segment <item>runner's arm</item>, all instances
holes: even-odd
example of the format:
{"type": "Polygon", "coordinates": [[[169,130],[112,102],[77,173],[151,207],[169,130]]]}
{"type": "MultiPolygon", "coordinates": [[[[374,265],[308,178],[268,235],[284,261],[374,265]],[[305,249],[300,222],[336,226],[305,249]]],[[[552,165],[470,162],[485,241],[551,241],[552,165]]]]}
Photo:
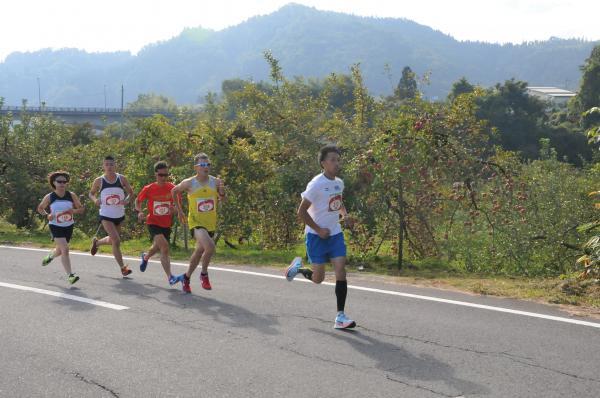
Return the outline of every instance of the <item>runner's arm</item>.
{"type": "Polygon", "coordinates": [[[72,213],[75,214],[83,214],[85,210],[85,209],[81,203],[78,196],[75,193],[71,192],[71,196],[73,200],[73,209],[72,213]]]}
{"type": "Polygon", "coordinates": [[[344,204],[340,209],[340,217],[341,215],[340,222],[346,227],[352,229],[354,225],[355,221],[353,217],[350,216],[344,204]]]}
{"type": "Polygon", "coordinates": [[[312,204],[307,198],[303,198],[301,202],[297,211],[298,217],[307,225],[317,232],[320,237],[324,239],[328,237],[330,232],[328,228],[322,228],[318,225],[316,223],[312,218],[308,212],[308,210],[312,204]]]}
{"type": "Polygon", "coordinates": [[[125,177],[121,175],[121,182],[126,193],[126,197],[122,200],[124,205],[128,205],[129,204],[131,199],[135,196],[132,188],[128,181],[125,177]]]}
{"type": "Polygon", "coordinates": [[[223,202],[226,198],[226,193],[224,181],[221,178],[217,177],[216,180],[216,186],[219,202],[223,202]]]}
{"type": "Polygon", "coordinates": [[[96,196],[100,189],[100,185],[101,179],[100,177],[95,179],[93,183],[90,191],[88,195],[88,196],[93,203],[97,206],[101,205],[100,204],[100,199],[96,196]]]}
{"type": "Polygon", "coordinates": [[[181,194],[187,191],[189,186],[189,180],[184,180],[177,185],[171,190],[171,194],[173,199],[173,203],[178,215],[179,220],[183,223],[185,223],[185,219],[183,214],[182,199],[181,194]]]}
{"type": "Polygon", "coordinates": [[[142,206],[143,203],[146,198],[147,194],[147,190],[145,186],[140,192],[136,198],[134,202],[135,211],[137,212],[138,221],[142,222],[144,221],[146,217],[143,211],[142,206]]]}
{"type": "Polygon", "coordinates": [[[52,214],[47,212],[46,209],[48,208],[50,200],[50,194],[46,194],[40,203],[37,208],[37,212],[41,215],[45,217],[50,221],[51,221],[53,217],[52,214]]]}

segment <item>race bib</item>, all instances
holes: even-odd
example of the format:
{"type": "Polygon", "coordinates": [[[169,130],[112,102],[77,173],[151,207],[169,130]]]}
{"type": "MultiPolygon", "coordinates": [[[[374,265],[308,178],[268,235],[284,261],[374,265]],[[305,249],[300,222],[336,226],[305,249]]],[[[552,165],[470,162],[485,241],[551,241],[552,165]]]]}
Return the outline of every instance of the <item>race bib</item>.
{"type": "Polygon", "coordinates": [[[329,206],[328,210],[331,211],[338,211],[341,209],[342,205],[342,195],[340,194],[331,194],[329,200],[329,206]]]}
{"type": "Polygon", "coordinates": [[[105,199],[105,204],[111,206],[118,205],[121,201],[121,199],[119,195],[117,194],[110,194],[112,195],[107,195],[105,199]]]}
{"type": "Polygon", "coordinates": [[[162,202],[154,201],[153,204],[153,214],[157,216],[165,216],[169,214],[170,214],[170,202],[162,202]]]}
{"type": "Polygon", "coordinates": [[[67,212],[60,212],[56,214],[56,222],[59,223],[65,223],[69,222],[73,220],[73,217],[71,213],[67,212]]]}
{"type": "Polygon", "coordinates": [[[207,212],[212,211],[215,207],[214,199],[210,198],[206,199],[202,198],[198,198],[200,199],[197,199],[197,211],[202,213],[203,212],[207,212]]]}

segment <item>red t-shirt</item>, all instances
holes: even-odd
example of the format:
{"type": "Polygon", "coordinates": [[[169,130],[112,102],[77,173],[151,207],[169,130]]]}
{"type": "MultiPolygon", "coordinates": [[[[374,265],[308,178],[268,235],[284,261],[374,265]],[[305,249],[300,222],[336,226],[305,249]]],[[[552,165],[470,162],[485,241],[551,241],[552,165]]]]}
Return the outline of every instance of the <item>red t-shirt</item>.
{"type": "Polygon", "coordinates": [[[169,182],[162,185],[160,185],[155,182],[143,187],[137,198],[138,202],[141,203],[145,200],[149,200],[147,205],[148,213],[146,221],[146,224],[156,225],[167,228],[172,226],[173,202],[171,191],[175,185],[169,182]]]}

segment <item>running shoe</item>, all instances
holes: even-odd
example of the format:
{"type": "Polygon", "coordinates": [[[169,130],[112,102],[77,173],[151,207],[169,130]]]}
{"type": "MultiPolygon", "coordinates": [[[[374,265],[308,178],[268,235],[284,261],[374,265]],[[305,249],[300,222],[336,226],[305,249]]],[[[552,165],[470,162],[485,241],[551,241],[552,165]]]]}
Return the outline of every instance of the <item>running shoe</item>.
{"type": "Polygon", "coordinates": [[[191,294],[190,279],[184,274],[180,275],[183,277],[182,280],[182,291],[185,293],[191,294]]]}
{"type": "Polygon", "coordinates": [[[92,240],[92,245],[90,250],[90,254],[93,256],[97,253],[98,249],[97,240],[98,242],[98,240],[95,236],[92,240]]]}
{"type": "Polygon", "coordinates": [[[347,317],[343,312],[338,312],[338,313],[335,320],[334,328],[337,329],[347,329],[354,328],[356,325],[355,321],[352,320],[348,318],[347,317]]]}
{"type": "Polygon", "coordinates": [[[285,275],[287,280],[291,282],[295,277],[298,273],[300,268],[302,265],[302,259],[301,257],[297,257],[295,258],[294,258],[290,265],[286,270],[285,275]]]}
{"type": "Polygon", "coordinates": [[[42,266],[45,266],[49,264],[53,259],[52,253],[49,253],[48,255],[43,258],[42,262],[42,266]]]}
{"type": "Polygon", "coordinates": [[[211,290],[212,288],[210,283],[208,274],[202,274],[202,273],[200,274],[201,286],[206,290],[211,290]]]}
{"type": "Polygon", "coordinates": [[[70,284],[74,284],[75,283],[80,279],[79,276],[76,275],[72,273],[69,275],[68,275],[67,279],[70,284]]]}
{"type": "Polygon", "coordinates": [[[141,272],[145,272],[146,269],[148,264],[148,260],[146,259],[145,258],[146,253],[144,252],[142,252],[140,258],[141,256],[140,270],[141,272]]]}
{"type": "Polygon", "coordinates": [[[171,275],[168,279],[168,281],[171,286],[179,282],[182,282],[183,280],[183,274],[175,276],[176,275],[171,275]]]}
{"type": "Polygon", "coordinates": [[[126,264],[125,266],[121,268],[121,272],[123,277],[130,275],[132,272],[132,270],[128,268],[128,267],[126,264]]]}

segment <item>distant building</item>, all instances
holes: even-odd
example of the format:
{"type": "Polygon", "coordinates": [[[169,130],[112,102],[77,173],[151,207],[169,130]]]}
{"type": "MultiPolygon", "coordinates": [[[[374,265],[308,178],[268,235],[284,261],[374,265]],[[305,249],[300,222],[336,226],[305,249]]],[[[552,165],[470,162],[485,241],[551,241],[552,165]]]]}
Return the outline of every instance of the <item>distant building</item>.
{"type": "Polygon", "coordinates": [[[545,101],[549,101],[553,105],[558,106],[562,106],[566,104],[568,100],[577,95],[576,93],[571,91],[554,87],[536,87],[530,86],[526,88],[529,95],[538,97],[540,99],[545,101]]]}

